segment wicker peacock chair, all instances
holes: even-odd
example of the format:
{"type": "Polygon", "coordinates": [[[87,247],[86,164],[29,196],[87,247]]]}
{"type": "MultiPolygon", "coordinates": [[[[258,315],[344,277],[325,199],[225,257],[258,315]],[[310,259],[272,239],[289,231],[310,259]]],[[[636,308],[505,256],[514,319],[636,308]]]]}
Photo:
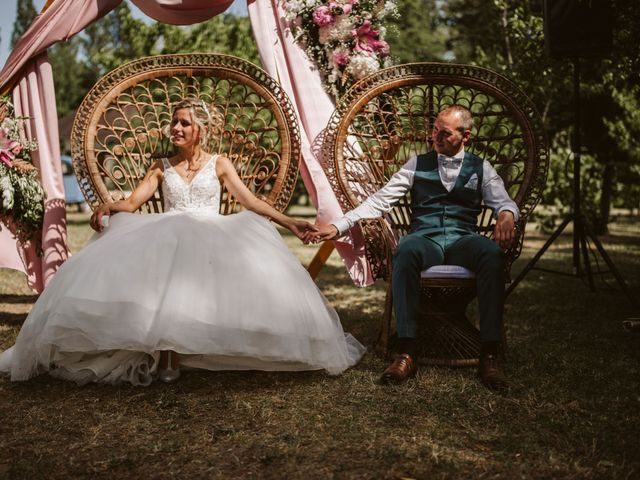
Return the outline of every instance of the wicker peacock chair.
{"type": "MultiPolygon", "coordinates": [[[[549,154],[541,119],[528,97],[509,80],[487,69],[465,65],[430,63],[417,63],[397,66],[380,71],[360,81],[341,99],[327,127],[324,157],[329,160],[324,168],[344,212],[352,209],[385,184],[390,178],[411,156],[431,150],[430,132],[438,112],[447,105],[457,103],[468,107],[475,115],[471,142],[464,148],[492,163],[505,182],[508,191],[520,208],[521,217],[517,225],[517,239],[506,253],[508,270],[521,251],[525,224],[540,198],[546,179],[549,154]]],[[[471,365],[477,363],[479,351],[479,331],[466,317],[467,306],[476,295],[474,274],[460,267],[432,267],[422,274],[421,288],[425,313],[419,322],[420,362],[443,365],[471,365]]],[[[365,241],[367,258],[376,278],[389,281],[385,310],[381,323],[376,349],[379,354],[388,355],[390,348],[392,309],[390,278],[392,254],[398,239],[409,231],[410,199],[405,197],[385,219],[360,221],[360,225],[365,241]]],[[[478,220],[478,233],[492,237],[494,221],[489,208],[485,206],[478,220]]]]}
{"type": "MultiPolygon", "coordinates": [[[[288,204],[295,186],[301,153],[299,133],[295,114],[287,95],[268,74],[253,64],[232,56],[211,54],[184,54],[148,57],[125,64],[101,78],[84,99],[77,113],[71,136],[73,162],[80,186],[89,205],[94,209],[102,202],[125,198],[142,179],[153,160],[172,155],[172,146],[164,132],[171,119],[173,105],[185,97],[196,97],[216,106],[225,119],[224,127],[212,136],[207,150],[213,153],[224,153],[230,158],[243,181],[252,192],[282,212],[288,204]]],[[[222,189],[220,212],[226,215],[238,209],[235,199],[222,189]]],[[[162,212],[161,191],[140,208],[141,212],[162,212]]]]}

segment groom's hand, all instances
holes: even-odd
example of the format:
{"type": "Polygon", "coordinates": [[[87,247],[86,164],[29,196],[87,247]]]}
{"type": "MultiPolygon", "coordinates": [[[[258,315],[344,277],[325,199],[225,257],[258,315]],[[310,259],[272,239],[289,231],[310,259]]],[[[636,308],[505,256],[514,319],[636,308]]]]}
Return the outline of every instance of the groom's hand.
{"type": "Polygon", "coordinates": [[[338,232],[337,228],[332,224],[327,225],[317,226],[317,231],[315,234],[315,240],[320,241],[333,240],[338,236],[338,232]]]}
{"type": "Polygon", "coordinates": [[[317,232],[318,228],[317,226],[306,221],[302,220],[293,219],[289,228],[298,238],[306,244],[310,242],[310,238],[317,232]]]}
{"type": "Polygon", "coordinates": [[[503,210],[499,215],[494,230],[494,240],[499,244],[501,248],[505,250],[510,246],[514,239],[515,235],[515,226],[514,215],[511,211],[503,210]]]}

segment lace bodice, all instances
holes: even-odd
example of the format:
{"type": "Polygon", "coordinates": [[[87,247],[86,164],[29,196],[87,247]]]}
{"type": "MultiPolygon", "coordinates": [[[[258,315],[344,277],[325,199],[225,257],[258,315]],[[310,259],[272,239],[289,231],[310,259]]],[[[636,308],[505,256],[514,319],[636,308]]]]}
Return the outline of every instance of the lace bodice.
{"type": "Polygon", "coordinates": [[[220,202],[220,185],[215,168],[217,155],[212,155],[205,165],[192,179],[189,184],[170,164],[168,159],[163,159],[164,171],[164,177],[162,185],[163,199],[163,212],[178,211],[189,211],[207,209],[218,214],[220,202]]]}

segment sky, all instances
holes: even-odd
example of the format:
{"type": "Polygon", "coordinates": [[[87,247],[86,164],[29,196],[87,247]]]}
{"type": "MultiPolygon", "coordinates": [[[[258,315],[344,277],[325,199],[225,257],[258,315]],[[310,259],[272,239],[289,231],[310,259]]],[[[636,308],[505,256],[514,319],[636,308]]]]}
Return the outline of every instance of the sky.
{"type": "MultiPolygon", "coordinates": [[[[10,52],[10,48],[11,36],[16,15],[17,0],[0,0],[0,66],[4,65],[10,52]]],[[[246,3],[245,0],[236,0],[227,12],[242,15],[247,15],[246,3]]],[[[147,17],[138,9],[128,1],[130,7],[135,17],[148,19],[149,21],[153,21],[147,17]]],[[[44,7],[46,0],[32,0],[35,8],[39,11],[44,7]]]]}

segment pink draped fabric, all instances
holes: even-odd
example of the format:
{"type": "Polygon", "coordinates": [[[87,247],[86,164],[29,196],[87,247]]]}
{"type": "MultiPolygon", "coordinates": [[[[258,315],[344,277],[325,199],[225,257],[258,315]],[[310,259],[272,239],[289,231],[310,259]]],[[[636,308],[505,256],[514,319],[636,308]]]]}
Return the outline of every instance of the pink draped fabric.
{"type": "Polygon", "coordinates": [[[12,96],[16,115],[30,117],[27,127],[27,134],[38,141],[38,150],[33,154],[34,164],[38,169],[47,196],[41,240],[43,255],[38,257],[33,244],[19,245],[8,230],[4,227],[0,232],[0,267],[14,268],[26,273],[29,286],[37,292],[41,292],[51,277],[68,256],[66,240],[66,216],[59,147],[57,115],[52,73],[45,50],[54,43],[68,39],[89,24],[114,8],[123,0],[58,0],[36,18],[30,27],[18,41],[0,74],[0,86],[4,89],[13,80],[12,96]]]}
{"type": "MultiPolygon", "coordinates": [[[[344,215],[324,172],[321,166],[322,158],[318,147],[321,143],[322,134],[334,109],[334,104],[322,86],[320,75],[303,51],[295,42],[286,22],[280,0],[249,0],[248,8],[254,34],[265,70],[277,80],[289,96],[297,111],[301,124],[304,162],[301,167],[301,174],[305,185],[317,210],[317,221],[321,224],[329,223],[344,215]]],[[[356,285],[365,286],[373,282],[372,274],[364,255],[364,247],[361,236],[355,231],[334,243],[356,285]]]]}
{"type": "Polygon", "coordinates": [[[234,0],[132,0],[134,4],[148,16],[160,22],[178,25],[189,25],[205,21],[223,12],[229,8],[234,0]]]}
{"type": "Polygon", "coordinates": [[[38,256],[33,241],[19,249],[13,239],[3,235],[0,242],[3,260],[8,252],[19,255],[22,265],[15,265],[16,257],[7,260],[14,262],[11,266],[20,270],[26,270],[28,283],[31,288],[40,292],[54,273],[67,258],[66,233],[66,216],[60,157],[56,109],[49,110],[46,98],[54,98],[52,72],[46,53],[42,53],[33,61],[28,64],[14,90],[13,98],[16,115],[30,117],[26,127],[27,137],[38,139],[38,150],[33,153],[33,162],[39,171],[43,186],[48,195],[45,204],[44,224],[41,237],[43,256],[38,256]],[[13,248],[5,243],[7,239],[13,240],[13,248]]]}
{"type": "MultiPolygon", "coordinates": [[[[39,143],[39,149],[34,158],[48,196],[42,238],[44,257],[36,257],[33,246],[19,246],[5,227],[0,232],[0,267],[14,268],[27,273],[30,285],[38,292],[42,290],[51,276],[67,257],[64,199],[59,155],[57,118],[53,83],[50,66],[47,60],[46,49],[57,42],[66,40],[119,5],[122,0],[55,0],[46,11],[38,16],[16,45],[0,74],[0,87],[5,90],[13,82],[13,99],[17,114],[30,116],[30,132],[39,143]]],[[[304,149],[303,180],[318,211],[318,222],[327,223],[341,216],[342,212],[321,167],[319,153],[314,149],[333,110],[333,104],[322,87],[319,75],[294,41],[286,26],[283,13],[276,0],[249,0],[249,13],[265,69],[281,83],[293,102],[302,123],[304,149]]],[[[227,9],[234,0],[132,0],[139,8],[157,20],[169,23],[182,24],[201,22],[227,9]]],[[[344,241],[335,244],[356,284],[365,285],[372,283],[371,273],[365,259],[361,240],[355,233],[344,241]]]]}

